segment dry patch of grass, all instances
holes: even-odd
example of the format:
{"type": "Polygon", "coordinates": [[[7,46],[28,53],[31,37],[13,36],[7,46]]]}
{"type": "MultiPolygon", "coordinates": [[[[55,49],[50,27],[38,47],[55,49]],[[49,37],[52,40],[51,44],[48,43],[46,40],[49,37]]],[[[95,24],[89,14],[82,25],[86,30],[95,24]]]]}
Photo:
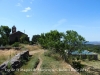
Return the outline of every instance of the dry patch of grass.
{"type": "Polygon", "coordinates": [[[19,69],[22,71],[16,71],[14,75],[36,75],[32,73],[35,72],[34,69],[35,71],[34,67],[35,67],[38,60],[38,53],[37,53],[33,55],[28,62],[27,62],[19,69]]]}
{"type": "Polygon", "coordinates": [[[79,75],[79,73],[74,70],[70,65],[63,61],[63,59],[57,60],[53,57],[45,55],[42,55],[41,57],[43,61],[42,66],[41,64],[41,69],[44,70],[44,71],[43,72],[42,70],[40,75],[79,75]],[[45,70],[47,70],[46,72],[45,70]]]}
{"type": "Polygon", "coordinates": [[[100,69],[100,58],[100,54],[98,54],[98,58],[99,60],[94,60],[90,61],[88,60],[82,61],[82,64],[90,66],[94,66],[92,67],[100,69]]]}
{"type": "Polygon", "coordinates": [[[0,50],[0,63],[1,65],[4,61],[8,60],[15,55],[20,52],[21,51],[19,51],[12,49],[8,50],[7,49],[3,50],[0,50]]]}
{"type": "Polygon", "coordinates": [[[83,72],[82,71],[81,75],[100,75],[100,58],[100,54],[98,54],[98,58],[99,60],[90,60],[92,61],[86,60],[80,62],[84,65],[86,65],[84,68],[89,71],[83,72]]]}
{"type": "Polygon", "coordinates": [[[26,45],[22,44],[20,45],[24,47],[24,48],[29,50],[30,51],[37,50],[41,49],[41,46],[39,45],[26,45]]]}

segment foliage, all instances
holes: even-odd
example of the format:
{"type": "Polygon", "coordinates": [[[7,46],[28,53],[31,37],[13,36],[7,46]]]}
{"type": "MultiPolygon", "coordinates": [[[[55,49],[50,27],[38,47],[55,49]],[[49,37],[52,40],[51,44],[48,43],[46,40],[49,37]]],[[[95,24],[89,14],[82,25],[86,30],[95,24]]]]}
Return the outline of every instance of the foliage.
{"type": "Polygon", "coordinates": [[[70,53],[74,50],[82,49],[82,47],[85,43],[86,42],[84,38],[75,31],[71,30],[67,31],[66,32],[64,42],[66,43],[65,46],[67,50],[68,48],[69,52],[70,53]]]}
{"type": "Polygon", "coordinates": [[[13,68],[11,67],[11,63],[9,62],[8,62],[7,67],[9,69],[13,68]]]}
{"type": "Polygon", "coordinates": [[[0,28],[0,45],[5,45],[9,44],[9,37],[11,30],[8,26],[5,26],[1,25],[0,28]]]}
{"type": "Polygon", "coordinates": [[[41,44],[43,48],[52,49],[56,51],[57,52],[60,50],[62,43],[61,44],[62,33],[60,33],[56,30],[52,31],[49,32],[44,34],[45,33],[42,33],[39,39],[39,43],[41,44]]]}
{"type": "Polygon", "coordinates": [[[67,56],[69,56],[73,50],[79,50],[77,49],[81,50],[83,47],[85,43],[86,42],[84,38],[75,31],[71,30],[66,31],[66,33],[59,32],[56,30],[52,30],[54,31],[51,31],[47,33],[42,33],[40,36],[39,41],[38,39],[39,45],[40,43],[42,47],[47,49],[52,50],[56,53],[59,53],[62,57],[64,60],[69,59],[67,56]],[[66,55],[65,49],[69,50],[68,51],[68,55],[66,55]]]}
{"type": "Polygon", "coordinates": [[[53,52],[51,51],[46,51],[48,52],[44,52],[44,56],[46,56],[50,57],[51,56],[53,52]]]}
{"type": "Polygon", "coordinates": [[[20,42],[26,44],[30,41],[29,40],[27,36],[28,35],[23,34],[20,38],[20,42]]]}
{"type": "Polygon", "coordinates": [[[20,43],[19,42],[15,42],[15,43],[11,45],[14,47],[19,47],[20,45],[19,46],[20,43]]]}
{"type": "Polygon", "coordinates": [[[79,72],[80,72],[84,65],[82,65],[80,61],[73,61],[72,64],[73,62],[72,66],[79,72]]]}
{"type": "Polygon", "coordinates": [[[43,53],[45,54],[43,55],[50,57],[54,58],[54,59],[59,61],[60,60],[62,59],[60,55],[57,53],[52,52],[54,51],[48,51],[43,53]]]}
{"type": "Polygon", "coordinates": [[[93,52],[100,53],[100,45],[98,45],[86,44],[84,48],[84,50],[87,49],[91,52],[93,52]]]}
{"type": "Polygon", "coordinates": [[[34,71],[34,67],[35,67],[38,60],[38,57],[37,56],[39,55],[37,53],[33,55],[35,55],[29,58],[29,61],[25,63],[24,65],[22,65],[22,67],[20,68],[25,69],[25,71],[17,71],[14,73],[14,75],[32,75],[34,71]],[[29,71],[28,69],[30,69],[29,71]],[[31,71],[32,70],[32,71],[31,71]]]}
{"type": "Polygon", "coordinates": [[[38,39],[40,38],[40,35],[33,35],[32,40],[33,45],[34,44],[38,43],[38,39]]]}
{"type": "MultiPolygon", "coordinates": [[[[72,66],[68,66],[70,65],[65,62],[61,60],[55,60],[55,58],[46,56],[44,55],[41,56],[41,57],[43,61],[41,67],[41,69],[45,70],[49,70],[47,71],[41,71],[40,75],[78,75],[77,72],[73,71],[70,71],[71,67],[72,66]]],[[[49,49],[47,52],[48,54],[49,49]]],[[[56,54],[55,52],[54,56],[56,54]]],[[[59,56],[58,53],[57,56],[59,56]]]]}

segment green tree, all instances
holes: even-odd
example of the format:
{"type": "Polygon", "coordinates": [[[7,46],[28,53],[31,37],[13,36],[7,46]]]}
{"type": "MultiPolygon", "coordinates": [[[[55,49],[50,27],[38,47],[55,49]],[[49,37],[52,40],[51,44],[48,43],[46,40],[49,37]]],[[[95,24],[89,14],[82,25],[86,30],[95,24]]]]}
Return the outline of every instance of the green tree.
{"type": "Polygon", "coordinates": [[[58,30],[55,30],[51,31],[47,33],[44,34],[43,32],[40,37],[39,42],[43,47],[43,48],[47,48],[53,50],[57,52],[59,52],[59,51],[61,48],[60,44],[61,46],[62,44],[61,40],[62,38],[62,34],[64,34],[57,31],[58,30]]]}
{"type": "Polygon", "coordinates": [[[59,32],[56,30],[52,30],[54,31],[51,31],[47,33],[43,33],[40,35],[39,42],[43,48],[46,48],[55,52],[55,53],[59,53],[63,58],[64,59],[66,60],[69,55],[71,55],[71,52],[74,50],[79,50],[80,48],[80,51],[83,47],[85,43],[86,42],[84,38],[75,31],[71,30],[66,31],[66,33],[59,32]],[[66,49],[68,50],[68,55],[66,56],[65,48],[66,49]]]}
{"type": "Polygon", "coordinates": [[[69,54],[74,50],[82,49],[82,47],[85,43],[86,42],[84,37],[83,37],[77,33],[77,32],[72,30],[68,30],[67,32],[66,30],[65,39],[64,37],[65,48],[69,50],[68,53],[69,54]]]}
{"type": "Polygon", "coordinates": [[[20,42],[23,43],[28,43],[29,41],[29,40],[27,36],[28,35],[23,34],[20,38],[20,42]]]}
{"type": "Polygon", "coordinates": [[[35,44],[37,43],[40,37],[40,35],[33,35],[32,39],[32,43],[35,44]]]}
{"type": "Polygon", "coordinates": [[[9,43],[9,37],[11,30],[8,26],[5,26],[1,25],[0,28],[0,44],[5,45],[9,43]]]}

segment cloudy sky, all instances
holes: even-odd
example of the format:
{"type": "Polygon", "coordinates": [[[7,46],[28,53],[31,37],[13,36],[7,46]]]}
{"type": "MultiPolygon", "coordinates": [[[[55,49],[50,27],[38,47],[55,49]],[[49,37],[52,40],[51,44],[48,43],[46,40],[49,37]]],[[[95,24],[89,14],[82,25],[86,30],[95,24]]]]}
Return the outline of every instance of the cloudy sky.
{"type": "Polygon", "coordinates": [[[25,29],[25,33],[29,35],[30,39],[32,36],[32,35],[44,33],[49,32],[51,30],[57,30],[61,32],[64,32],[68,30],[74,30],[78,32],[78,33],[84,37],[85,37],[86,40],[91,41],[100,41],[100,0],[0,0],[0,25],[7,25],[11,28],[14,24],[17,28],[17,30],[24,32],[25,29]]]}

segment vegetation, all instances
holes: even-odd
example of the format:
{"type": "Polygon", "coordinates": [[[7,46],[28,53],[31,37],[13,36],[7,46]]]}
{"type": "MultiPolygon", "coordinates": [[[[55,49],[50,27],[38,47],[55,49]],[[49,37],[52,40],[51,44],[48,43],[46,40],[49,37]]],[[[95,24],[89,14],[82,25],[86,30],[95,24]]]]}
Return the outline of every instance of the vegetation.
{"type": "MultiPolygon", "coordinates": [[[[58,30],[50,30],[52,31],[45,33],[40,34],[42,35],[33,35],[32,39],[30,43],[32,45],[33,44],[38,44],[38,46],[34,45],[32,48],[30,45],[24,45],[29,43],[28,41],[29,41],[27,37],[27,35],[22,35],[20,39],[20,42],[15,42],[11,45],[14,47],[19,47],[21,42],[22,43],[24,44],[21,44],[21,47],[25,49],[29,49],[30,51],[35,50],[37,50],[41,48],[48,49],[48,51],[44,53],[43,57],[42,55],[43,61],[43,63],[41,67],[43,69],[49,68],[53,68],[53,69],[61,67],[63,65],[58,65],[63,62],[62,61],[63,59],[75,68],[79,70],[78,71],[80,71],[80,69],[84,67],[84,65],[94,66],[95,68],[99,67],[100,69],[99,65],[95,66],[93,64],[97,65],[99,61],[90,61],[84,60],[86,61],[82,60],[80,62],[79,58],[81,57],[76,58],[71,55],[71,52],[75,50],[80,50],[78,51],[84,50],[88,50],[92,52],[100,53],[100,45],[95,45],[85,44],[86,42],[85,38],[80,35],[75,31],[71,30],[66,31],[65,33],[57,31],[58,30]],[[41,44],[41,47],[40,46],[41,44]]],[[[11,30],[8,26],[0,26],[0,45],[8,45],[10,44],[9,39],[9,37],[11,30]]],[[[28,62],[30,63],[25,63],[28,65],[25,65],[21,68],[26,68],[24,69],[30,68],[32,69],[36,67],[36,66],[39,62],[38,57],[37,59],[37,55],[36,55],[28,62]]],[[[53,75],[56,74],[60,75],[61,73],[59,72],[52,73],[50,72],[41,72],[41,75],[45,75],[49,74],[53,75]]],[[[8,56],[1,55],[2,59],[0,57],[0,63],[1,63],[9,58],[6,57],[8,56]]],[[[27,75],[32,74],[32,72],[16,72],[16,74],[20,75],[24,74],[27,75]]],[[[9,54],[9,57],[11,57],[11,54],[9,54]]],[[[66,73],[64,72],[62,73],[64,74],[66,73]]],[[[18,40],[17,37],[16,40],[18,40]]],[[[23,60],[22,62],[24,62],[23,60]]]]}
{"type": "Polygon", "coordinates": [[[75,31],[71,30],[66,31],[66,33],[59,32],[56,30],[52,31],[49,32],[44,34],[44,33],[41,34],[39,40],[38,41],[41,45],[42,47],[47,49],[51,50],[56,53],[59,53],[62,58],[67,61],[68,61],[68,60],[70,56],[72,51],[75,50],[79,50],[80,49],[81,51],[85,43],[86,42],[84,38],[75,31]],[[65,49],[69,50],[68,51],[68,54],[66,55],[65,49]]]}
{"type": "Polygon", "coordinates": [[[11,30],[8,26],[5,26],[1,25],[0,28],[0,45],[5,45],[9,44],[9,37],[11,30]]]}
{"type": "Polygon", "coordinates": [[[27,63],[26,61],[26,64],[21,67],[20,70],[21,71],[16,71],[14,75],[33,75],[33,73],[35,69],[36,64],[38,61],[37,55],[39,54],[34,54],[34,57],[33,55],[27,63]]]}
{"type": "Polygon", "coordinates": [[[8,26],[1,25],[0,28],[0,45],[4,45],[3,46],[14,44],[16,42],[25,43],[23,44],[28,44],[29,42],[29,38],[28,40],[27,35],[24,35],[24,34],[20,37],[20,41],[19,42],[17,37],[16,37],[14,42],[10,42],[9,38],[11,30],[8,26]]]}
{"type": "Polygon", "coordinates": [[[84,49],[88,49],[91,53],[92,52],[100,53],[100,45],[87,44],[86,44],[84,48],[84,49]]]}
{"type": "Polygon", "coordinates": [[[33,35],[32,40],[32,44],[37,44],[38,42],[39,37],[40,39],[40,35],[33,35]]]}
{"type": "Polygon", "coordinates": [[[29,40],[27,37],[27,35],[23,34],[20,38],[20,42],[26,44],[28,44],[29,40]]]}
{"type": "Polygon", "coordinates": [[[20,47],[19,42],[15,42],[15,43],[11,45],[14,47],[19,47],[19,45],[20,47]]]}
{"type": "Polygon", "coordinates": [[[11,59],[11,57],[12,57],[21,51],[17,51],[13,49],[9,49],[11,50],[0,50],[0,64],[1,64],[5,61],[11,59]]]}
{"type": "MultiPolygon", "coordinates": [[[[52,55],[50,51],[45,52],[44,55],[41,56],[43,60],[43,62],[41,66],[41,70],[44,70],[44,71],[41,71],[40,75],[66,75],[67,74],[67,75],[73,75],[74,74],[74,75],[78,75],[77,72],[71,71],[71,67],[66,62],[63,61],[63,59],[56,60],[56,58],[55,57],[53,57],[53,54],[52,55]],[[51,54],[51,56],[48,56],[48,54],[51,54]]],[[[59,58],[59,55],[57,54],[56,57],[59,58]]],[[[55,55],[55,54],[54,54],[55,55]]]]}
{"type": "Polygon", "coordinates": [[[71,30],[73,31],[69,30],[70,31],[66,31],[66,33],[64,41],[66,43],[65,46],[67,50],[68,48],[70,54],[73,50],[78,50],[78,49],[82,50],[82,48],[86,42],[85,39],[86,38],[84,38],[75,31],[71,30]]]}

